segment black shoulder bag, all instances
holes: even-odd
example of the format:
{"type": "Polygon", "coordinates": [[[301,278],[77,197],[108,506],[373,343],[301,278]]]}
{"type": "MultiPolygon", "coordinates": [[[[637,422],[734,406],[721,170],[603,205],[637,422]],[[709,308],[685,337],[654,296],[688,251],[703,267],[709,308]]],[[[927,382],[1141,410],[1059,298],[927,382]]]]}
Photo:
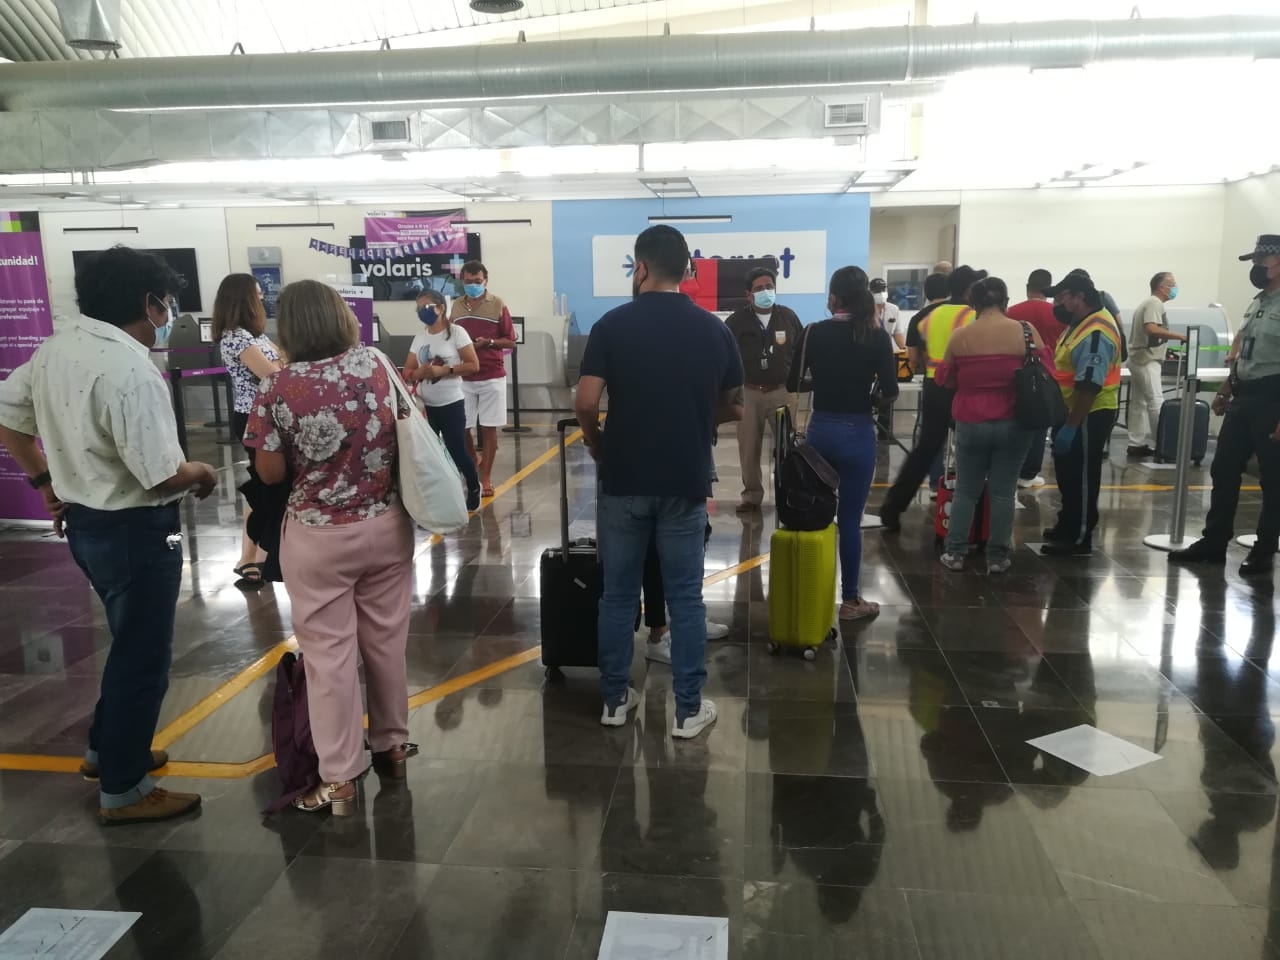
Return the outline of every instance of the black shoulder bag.
{"type": "Polygon", "coordinates": [[[1029,325],[1024,322],[1022,326],[1025,348],[1023,364],[1014,374],[1015,400],[1015,417],[1021,427],[1036,430],[1044,430],[1061,425],[1067,418],[1067,410],[1060,388],[1037,356],[1029,325]]]}

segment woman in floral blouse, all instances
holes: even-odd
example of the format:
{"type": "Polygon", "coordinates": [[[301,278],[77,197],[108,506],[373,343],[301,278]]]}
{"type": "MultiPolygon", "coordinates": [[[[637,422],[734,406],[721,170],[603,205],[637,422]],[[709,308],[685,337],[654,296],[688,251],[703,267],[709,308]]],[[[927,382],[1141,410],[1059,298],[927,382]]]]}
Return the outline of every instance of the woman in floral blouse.
{"type": "MultiPolygon", "coordinates": [[[[242,442],[249,414],[255,403],[260,381],[282,368],[280,351],[265,333],[266,317],[260,285],[253,275],[240,273],[226,276],[218,288],[212,313],[213,339],[218,343],[223,364],[228,369],[233,385],[232,433],[235,439],[242,442]]],[[[260,586],[263,581],[263,554],[247,533],[251,509],[246,505],[244,515],[245,530],[242,534],[242,553],[234,571],[241,579],[238,585],[260,586]]],[[[252,473],[254,468],[254,449],[247,448],[252,473]]]]}
{"type": "Polygon", "coordinates": [[[409,751],[406,663],[405,657],[412,586],[413,527],[395,489],[395,396],[379,352],[360,343],[357,321],[333,287],[306,279],[284,287],[278,301],[280,341],[291,361],[285,369],[263,381],[245,433],[245,445],[257,448],[256,469],[266,483],[292,482],[281,543],[280,559],[306,673],[311,730],[319,760],[321,787],[294,800],[297,808],[313,812],[331,806],[336,816],[354,813],[357,779],[366,769],[358,661],[363,660],[368,698],[369,730],[375,768],[401,778],[409,751]]]}

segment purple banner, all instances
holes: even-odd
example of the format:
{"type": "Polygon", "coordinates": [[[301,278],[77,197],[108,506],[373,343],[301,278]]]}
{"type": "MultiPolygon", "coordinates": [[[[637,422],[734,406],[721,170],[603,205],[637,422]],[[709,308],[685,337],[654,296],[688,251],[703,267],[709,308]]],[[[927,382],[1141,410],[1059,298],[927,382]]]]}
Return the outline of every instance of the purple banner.
{"type": "Polygon", "coordinates": [[[373,344],[373,323],[374,317],[372,289],[353,285],[334,285],[336,289],[351,309],[359,323],[361,334],[361,342],[367,344],[373,344]]]}
{"type": "Polygon", "coordinates": [[[415,247],[413,252],[458,253],[466,254],[467,250],[466,226],[459,221],[464,219],[462,210],[435,216],[366,216],[364,222],[367,247],[372,251],[384,248],[415,247]]]}
{"type": "MultiPolygon", "coordinates": [[[[15,368],[26,362],[52,332],[52,322],[37,213],[0,212],[0,379],[7,379],[15,368]]],[[[0,449],[0,502],[5,519],[40,520],[49,518],[40,494],[29,486],[26,473],[4,452],[0,449]]]]}

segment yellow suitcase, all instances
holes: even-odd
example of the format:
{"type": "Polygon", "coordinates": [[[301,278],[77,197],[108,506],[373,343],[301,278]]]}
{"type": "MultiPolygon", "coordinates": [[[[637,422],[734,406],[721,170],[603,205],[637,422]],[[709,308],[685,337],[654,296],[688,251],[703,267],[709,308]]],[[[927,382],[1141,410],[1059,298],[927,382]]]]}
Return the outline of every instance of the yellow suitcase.
{"type": "Polygon", "coordinates": [[[833,524],[820,531],[775,530],[772,535],[770,553],[769,590],[770,653],[777,653],[782,646],[802,647],[805,659],[814,660],[815,648],[834,634],[837,556],[837,527],[833,524]]]}

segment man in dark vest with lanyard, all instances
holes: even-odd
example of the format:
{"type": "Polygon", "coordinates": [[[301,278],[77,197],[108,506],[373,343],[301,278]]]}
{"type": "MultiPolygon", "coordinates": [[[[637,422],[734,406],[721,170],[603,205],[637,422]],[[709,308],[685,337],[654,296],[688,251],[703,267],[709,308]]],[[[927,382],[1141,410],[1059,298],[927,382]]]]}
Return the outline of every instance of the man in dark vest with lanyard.
{"type": "Polygon", "coordinates": [[[964,265],[954,269],[948,279],[950,300],[935,307],[919,321],[918,330],[925,362],[921,399],[921,420],[918,440],[902,466],[879,511],[879,516],[886,530],[900,530],[900,517],[915,496],[931,465],[946,443],[951,421],[951,406],[953,391],[934,382],[934,372],[943,359],[951,334],[974,320],[975,313],[968,303],[969,290],[977,281],[986,277],[986,272],[964,265]]]}
{"type": "Polygon", "coordinates": [[[1245,322],[1235,338],[1230,355],[1232,373],[1213,402],[1214,412],[1224,417],[1211,470],[1213,484],[1210,503],[1202,538],[1185,549],[1170,553],[1170,561],[1224,564],[1227,547],[1233,535],[1233,525],[1243,473],[1251,457],[1257,456],[1263,504],[1256,529],[1257,541],[1240,567],[1240,576],[1271,575],[1280,534],[1280,234],[1259,236],[1254,252],[1240,256],[1240,261],[1251,261],[1250,282],[1260,290],[1245,312],[1245,322]]]}
{"type": "Polygon", "coordinates": [[[1104,306],[1101,294],[1086,275],[1073,272],[1045,292],[1055,300],[1054,315],[1066,326],[1056,346],[1054,376],[1064,397],[1068,413],[1066,422],[1054,431],[1053,450],[1057,482],[1062,501],[1056,524],[1044,531],[1046,542],[1040,550],[1046,556],[1085,557],[1092,555],[1092,533],[1099,520],[1098,503],[1106,444],[1117,415],[1121,365],[1120,333],[1116,320],[1104,306]]]}

